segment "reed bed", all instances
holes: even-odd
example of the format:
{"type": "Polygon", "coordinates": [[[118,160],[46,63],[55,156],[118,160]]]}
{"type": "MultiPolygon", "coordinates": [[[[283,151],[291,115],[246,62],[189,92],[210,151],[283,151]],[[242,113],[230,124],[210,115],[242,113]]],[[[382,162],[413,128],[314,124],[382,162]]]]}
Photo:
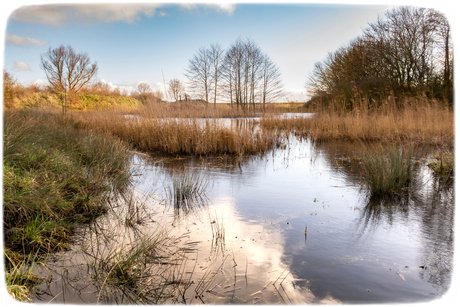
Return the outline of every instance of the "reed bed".
{"type": "Polygon", "coordinates": [[[179,102],[171,103],[158,102],[147,104],[144,108],[133,111],[133,114],[144,117],[151,118],[244,118],[256,116],[263,114],[278,114],[286,112],[299,112],[299,110],[305,110],[302,103],[274,103],[266,104],[266,107],[264,111],[263,105],[258,103],[254,106],[252,105],[247,109],[237,108],[234,104],[233,108],[230,103],[226,103],[210,104],[208,106],[203,102],[179,102]]]}
{"type": "Polygon", "coordinates": [[[166,118],[160,119],[135,116],[126,117],[122,113],[106,112],[94,112],[89,114],[76,114],[74,118],[77,126],[114,135],[138,150],[143,152],[158,153],[173,155],[191,155],[202,156],[227,154],[241,156],[247,154],[265,153],[276,145],[281,145],[281,138],[276,134],[268,130],[256,131],[247,126],[239,129],[231,129],[221,126],[218,121],[205,121],[194,118],[185,119],[166,118]]]}
{"type": "Polygon", "coordinates": [[[159,102],[150,104],[144,108],[132,113],[139,116],[149,118],[239,118],[255,116],[253,110],[246,111],[240,108],[239,109],[233,108],[228,104],[217,104],[214,108],[214,105],[207,105],[205,103],[189,102],[165,103],[159,102]]]}
{"type": "Polygon", "coordinates": [[[438,101],[432,101],[423,96],[416,98],[408,98],[397,104],[393,98],[374,106],[363,103],[351,111],[346,112],[343,110],[331,107],[311,110],[316,114],[311,118],[282,119],[269,116],[261,119],[260,123],[263,128],[273,130],[284,130],[295,131],[298,136],[310,138],[314,141],[327,141],[338,140],[368,142],[395,143],[411,143],[429,145],[441,145],[452,146],[454,137],[454,114],[452,109],[445,103],[438,101]]]}

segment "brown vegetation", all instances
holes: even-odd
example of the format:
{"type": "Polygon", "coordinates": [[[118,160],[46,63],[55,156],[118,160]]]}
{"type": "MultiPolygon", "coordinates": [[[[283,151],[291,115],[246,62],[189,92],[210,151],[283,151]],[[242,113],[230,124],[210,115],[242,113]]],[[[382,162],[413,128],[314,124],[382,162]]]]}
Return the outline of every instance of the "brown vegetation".
{"type": "Polygon", "coordinates": [[[350,112],[335,108],[333,103],[328,107],[320,107],[311,110],[316,114],[311,118],[304,118],[284,119],[271,116],[261,119],[261,126],[268,129],[295,130],[297,134],[303,137],[309,137],[314,141],[322,141],[341,140],[371,142],[390,142],[441,145],[453,146],[454,136],[454,114],[452,109],[448,104],[422,97],[406,98],[397,105],[393,96],[388,100],[381,103],[381,107],[369,107],[365,100],[354,103],[359,106],[350,112]]]}
{"type": "Polygon", "coordinates": [[[280,144],[280,138],[272,132],[267,130],[258,131],[249,126],[245,126],[240,129],[232,129],[224,127],[216,120],[203,121],[196,118],[155,118],[139,116],[127,116],[120,112],[93,112],[83,116],[75,113],[74,118],[78,126],[115,135],[135,148],[144,152],[161,153],[176,155],[203,155],[224,154],[239,155],[260,153],[269,150],[275,145],[280,144]]]}

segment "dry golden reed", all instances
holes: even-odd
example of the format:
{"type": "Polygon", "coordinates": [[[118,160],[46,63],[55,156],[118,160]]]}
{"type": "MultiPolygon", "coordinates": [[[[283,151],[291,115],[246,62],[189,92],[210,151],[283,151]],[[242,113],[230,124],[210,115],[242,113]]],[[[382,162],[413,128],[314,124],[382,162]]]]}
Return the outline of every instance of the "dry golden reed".
{"type": "Polygon", "coordinates": [[[218,121],[212,120],[205,121],[194,118],[152,118],[133,115],[127,116],[119,112],[92,112],[90,113],[78,113],[73,115],[77,125],[85,128],[103,132],[107,132],[118,137],[140,151],[176,155],[207,155],[222,154],[239,155],[261,153],[268,151],[275,145],[280,145],[280,138],[273,131],[258,131],[248,126],[244,126],[239,129],[224,128],[218,121]]]}
{"type": "Polygon", "coordinates": [[[305,137],[309,137],[314,141],[324,141],[339,140],[369,142],[398,143],[410,143],[432,145],[443,145],[452,146],[454,138],[454,112],[448,104],[437,101],[431,101],[424,97],[407,99],[396,105],[393,98],[377,107],[370,107],[364,103],[352,111],[348,112],[332,108],[325,108],[314,110],[315,115],[309,118],[282,119],[271,116],[261,119],[261,126],[266,129],[295,130],[298,135],[305,137]]]}

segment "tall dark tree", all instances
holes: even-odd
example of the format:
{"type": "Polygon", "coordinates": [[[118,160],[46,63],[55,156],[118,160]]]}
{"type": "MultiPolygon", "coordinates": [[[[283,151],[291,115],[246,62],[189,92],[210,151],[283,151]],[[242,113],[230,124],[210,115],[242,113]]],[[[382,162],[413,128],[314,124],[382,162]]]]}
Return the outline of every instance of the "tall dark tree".
{"type": "Polygon", "coordinates": [[[365,29],[363,35],[353,40],[348,44],[328,54],[324,62],[316,63],[310,75],[306,85],[307,91],[313,94],[313,100],[318,100],[322,97],[339,98],[334,100],[343,102],[345,108],[353,108],[353,102],[357,91],[364,94],[370,103],[374,103],[376,97],[380,97],[424,94],[436,97],[447,98],[452,101],[449,91],[452,87],[452,49],[449,24],[441,14],[424,8],[404,7],[399,7],[388,11],[365,29]]]}

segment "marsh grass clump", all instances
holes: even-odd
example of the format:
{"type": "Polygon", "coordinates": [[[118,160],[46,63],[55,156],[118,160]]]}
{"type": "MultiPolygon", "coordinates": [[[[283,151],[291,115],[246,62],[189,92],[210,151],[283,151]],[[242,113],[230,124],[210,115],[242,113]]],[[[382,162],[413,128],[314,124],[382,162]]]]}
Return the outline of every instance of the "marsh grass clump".
{"type": "Polygon", "coordinates": [[[360,157],[362,164],[364,184],[368,187],[372,197],[398,196],[404,189],[408,188],[411,182],[413,165],[411,150],[406,150],[395,148],[388,149],[376,148],[375,147],[363,153],[360,157]]]}
{"type": "Polygon", "coordinates": [[[191,211],[194,205],[203,203],[206,196],[206,189],[209,183],[208,179],[204,174],[193,169],[188,169],[190,170],[182,172],[179,174],[173,174],[172,179],[172,186],[166,191],[169,199],[176,209],[181,209],[186,212],[191,211]]]}
{"type": "Polygon", "coordinates": [[[137,226],[144,224],[152,219],[152,213],[149,209],[149,199],[146,197],[141,198],[136,195],[133,191],[120,193],[117,202],[116,216],[122,220],[123,224],[127,227],[135,228],[137,226]]]}

